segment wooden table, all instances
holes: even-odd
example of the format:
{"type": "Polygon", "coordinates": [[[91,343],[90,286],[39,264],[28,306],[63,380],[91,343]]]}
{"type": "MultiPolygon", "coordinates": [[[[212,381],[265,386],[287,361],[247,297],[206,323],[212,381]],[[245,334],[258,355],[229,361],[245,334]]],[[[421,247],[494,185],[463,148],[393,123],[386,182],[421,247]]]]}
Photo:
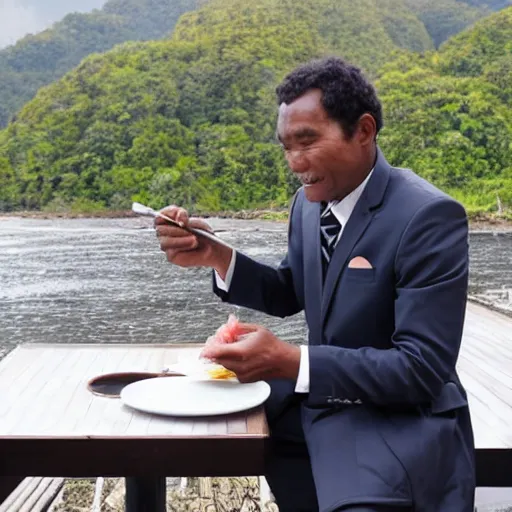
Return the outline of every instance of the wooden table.
{"type": "MultiPolygon", "coordinates": [[[[195,357],[199,346],[69,345],[26,345],[16,349],[0,362],[0,478],[12,486],[23,476],[57,476],[72,477],[127,476],[127,505],[130,510],[160,511],[165,494],[165,476],[210,476],[259,475],[263,473],[264,446],[268,431],[263,410],[225,417],[195,420],[162,418],[132,411],[122,406],[118,400],[95,397],[86,390],[86,382],[94,375],[121,370],[159,370],[183,357],[195,357]],[[149,496],[157,497],[146,509],[141,503],[149,496]]],[[[467,310],[462,347],[458,363],[459,374],[468,393],[477,450],[477,485],[484,487],[512,487],[512,319],[470,302],[467,310]]],[[[0,481],[0,503],[3,498],[0,481]]]]}
{"type": "Polygon", "coordinates": [[[171,363],[197,356],[200,345],[21,345],[0,361],[0,477],[5,478],[34,476],[89,477],[125,477],[127,485],[127,511],[165,511],[165,476],[254,476],[263,474],[265,440],[269,435],[263,407],[240,414],[205,418],[181,418],[161,417],[138,412],[124,406],[119,399],[99,397],[89,392],[86,386],[90,378],[104,373],[139,370],[160,371],[171,363]]]}

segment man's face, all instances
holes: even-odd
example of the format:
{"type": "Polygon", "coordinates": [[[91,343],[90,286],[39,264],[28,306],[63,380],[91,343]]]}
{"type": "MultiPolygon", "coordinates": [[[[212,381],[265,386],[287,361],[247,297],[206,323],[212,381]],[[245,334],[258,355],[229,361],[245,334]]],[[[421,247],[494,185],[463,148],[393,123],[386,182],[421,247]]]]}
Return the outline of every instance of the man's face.
{"type": "Polygon", "coordinates": [[[364,150],[360,143],[357,133],[350,139],[346,137],[339,123],[329,118],[321,103],[322,93],[317,89],[312,89],[288,105],[280,104],[277,125],[277,135],[284,149],[286,158],[291,171],[296,175],[304,186],[306,198],[313,202],[328,201],[345,197],[361,182],[366,161],[364,150]]]}

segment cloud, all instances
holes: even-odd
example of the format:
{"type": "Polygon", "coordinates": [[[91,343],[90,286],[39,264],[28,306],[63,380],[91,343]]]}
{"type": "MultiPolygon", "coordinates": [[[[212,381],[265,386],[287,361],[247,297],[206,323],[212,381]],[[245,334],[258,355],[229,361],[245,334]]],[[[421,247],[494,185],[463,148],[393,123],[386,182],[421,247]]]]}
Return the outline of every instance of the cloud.
{"type": "Polygon", "coordinates": [[[0,0],[0,48],[13,44],[19,39],[29,33],[35,34],[49,27],[55,22],[60,20],[67,14],[71,12],[89,12],[96,8],[101,8],[106,0],[0,0]]]}
{"type": "Polygon", "coordinates": [[[44,22],[39,19],[34,8],[30,6],[24,6],[17,0],[0,0],[0,48],[13,44],[20,38],[29,33],[35,33],[41,31],[44,27],[44,22]]]}

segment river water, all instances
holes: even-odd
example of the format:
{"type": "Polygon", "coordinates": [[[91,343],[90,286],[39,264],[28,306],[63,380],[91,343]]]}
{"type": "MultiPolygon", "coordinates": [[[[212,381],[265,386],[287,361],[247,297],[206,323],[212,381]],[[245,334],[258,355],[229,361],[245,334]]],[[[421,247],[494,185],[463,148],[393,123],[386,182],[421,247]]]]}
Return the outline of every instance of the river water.
{"type": "MultiPolygon", "coordinates": [[[[108,219],[34,219],[4,218],[0,221],[0,357],[22,342],[65,343],[170,343],[203,341],[234,311],[242,320],[264,324],[285,340],[302,341],[307,335],[303,314],[284,320],[221,303],[211,292],[211,273],[206,269],[182,269],[169,264],[159,249],[150,218],[108,219]]],[[[503,305],[509,305],[512,298],[512,233],[473,233],[470,238],[471,256],[471,293],[503,305]]],[[[286,223],[213,219],[211,223],[224,239],[251,256],[270,264],[278,264],[286,249],[286,223]]]]}

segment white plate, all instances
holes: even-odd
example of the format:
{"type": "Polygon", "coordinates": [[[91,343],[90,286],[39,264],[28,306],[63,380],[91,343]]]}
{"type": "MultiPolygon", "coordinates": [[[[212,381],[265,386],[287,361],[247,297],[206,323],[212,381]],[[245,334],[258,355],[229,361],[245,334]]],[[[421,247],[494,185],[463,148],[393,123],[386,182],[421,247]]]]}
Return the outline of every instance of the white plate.
{"type": "Polygon", "coordinates": [[[125,387],[121,392],[120,398],[125,405],[144,412],[162,415],[179,416],[209,416],[235,413],[253,408],[265,402],[270,395],[270,386],[265,382],[261,381],[248,384],[242,384],[237,381],[205,381],[184,377],[161,377],[135,382],[125,387]]]}

